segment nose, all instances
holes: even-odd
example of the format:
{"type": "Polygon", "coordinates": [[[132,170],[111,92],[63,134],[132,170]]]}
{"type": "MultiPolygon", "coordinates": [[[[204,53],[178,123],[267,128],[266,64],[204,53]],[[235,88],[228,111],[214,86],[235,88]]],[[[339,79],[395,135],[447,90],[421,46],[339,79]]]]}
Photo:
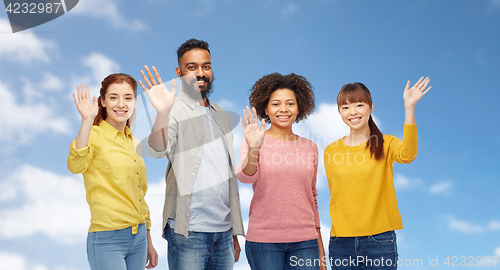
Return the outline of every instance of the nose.
{"type": "Polygon", "coordinates": [[[125,100],[122,98],[120,98],[118,104],[119,107],[124,107],[125,105],[125,100]]]}
{"type": "Polygon", "coordinates": [[[197,77],[204,77],[204,71],[202,66],[200,66],[196,69],[195,74],[197,77]]]}
{"type": "Polygon", "coordinates": [[[349,110],[349,113],[352,115],[356,114],[356,108],[353,106],[351,106],[349,110]]]}
{"type": "Polygon", "coordinates": [[[286,105],[287,104],[283,103],[280,105],[280,109],[279,107],[280,112],[285,112],[287,110],[286,105]]]}

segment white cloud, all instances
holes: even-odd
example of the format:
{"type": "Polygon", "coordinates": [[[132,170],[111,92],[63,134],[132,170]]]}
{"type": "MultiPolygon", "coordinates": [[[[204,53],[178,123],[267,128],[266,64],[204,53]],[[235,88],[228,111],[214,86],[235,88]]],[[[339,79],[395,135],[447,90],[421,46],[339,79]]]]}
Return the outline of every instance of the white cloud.
{"type": "Polygon", "coordinates": [[[500,229],[500,221],[491,221],[489,224],[485,225],[479,225],[472,222],[461,220],[456,219],[453,217],[449,217],[448,220],[448,227],[453,230],[456,231],[467,234],[471,234],[487,232],[499,231],[500,229]]]}
{"type": "Polygon", "coordinates": [[[297,12],[298,12],[299,8],[300,7],[296,4],[291,3],[282,8],[281,13],[281,17],[283,18],[287,18],[291,16],[297,12]]]}
{"type": "Polygon", "coordinates": [[[248,212],[253,195],[253,190],[250,184],[240,184],[239,187],[240,201],[242,212],[248,212]]]}
{"type": "Polygon", "coordinates": [[[115,62],[108,57],[102,54],[98,53],[92,53],[87,57],[82,60],[83,64],[92,70],[92,79],[96,81],[100,82],[107,76],[112,73],[116,73],[119,70],[120,66],[115,62]]]}
{"type": "Polygon", "coordinates": [[[2,229],[0,235],[5,238],[11,238],[27,236],[37,233],[44,233],[55,241],[65,244],[85,241],[89,224],[90,216],[89,209],[85,199],[85,193],[83,181],[81,176],[63,176],[28,165],[24,165],[3,180],[1,185],[11,185],[11,195],[1,199],[18,199],[24,201],[18,207],[0,210],[0,222],[2,229]]]}
{"type": "Polygon", "coordinates": [[[25,97],[24,104],[17,103],[13,94],[8,89],[8,87],[0,82],[0,125],[2,128],[2,135],[0,138],[0,142],[6,142],[17,145],[26,143],[35,138],[37,134],[43,133],[49,131],[57,133],[68,134],[70,130],[69,123],[66,119],[56,116],[53,108],[44,102],[30,103],[30,99],[31,93],[35,92],[28,83],[25,85],[24,92],[29,95],[25,97]]]}
{"type": "Polygon", "coordinates": [[[120,13],[118,6],[118,1],[110,0],[87,0],[83,1],[80,1],[76,7],[70,11],[73,14],[77,14],[86,15],[95,18],[99,18],[104,19],[110,22],[113,27],[122,28],[137,31],[146,28],[146,25],[141,21],[137,19],[133,19],[127,18],[120,13]]]}
{"type": "Polygon", "coordinates": [[[401,174],[395,174],[394,179],[394,185],[397,190],[408,190],[416,188],[423,185],[423,183],[421,180],[417,179],[410,179],[406,177],[401,174]]]}
{"type": "Polygon", "coordinates": [[[150,211],[150,218],[152,223],[151,232],[150,232],[152,239],[153,244],[160,258],[159,259],[160,263],[166,262],[165,261],[167,249],[167,244],[166,240],[162,238],[162,223],[163,219],[162,215],[165,196],[165,191],[166,185],[164,179],[160,179],[159,181],[155,182],[148,182],[148,190],[145,199],[149,207],[150,211]]]}
{"type": "Polygon", "coordinates": [[[500,256],[500,247],[497,247],[494,252],[495,254],[495,256],[500,256]]]}
{"type": "Polygon", "coordinates": [[[449,193],[452,187],[452,181],[448,180],[449,181],[440,182],[433,185],[429,188],[430,193],[433,194],[438,194],[449,195],[449,193]]]}
{"type": "MultiPolygon", "coordinates": [[[[89,68],[90,72],[81,76],[73,77],[71,80],[70,88],[71,93],[76,93],[76,88],[82,84],[85,86],[88,86],[91,98],[93,96],[99,97],[99,92],[101,87],[101,83],[104,78],[113,73],[120,72],[120,65],[116,62],[107,56],[100,53],[95,52],[90,54],[86,57],[81,60],[84,66],[89,68]]],[[[78,119],[81,119],[77,111],[75,106],[75,113],[78,119]]],[[[72,95],[70,94],[68,96],[72,101],[72,95]]]]}
{"type": "MultiPolygon", "coordinates": [[[[11,34],[2,34],[2,40],[0,43],[0,59],[3,59],[11,61],[18,61],[26,64],[33,61],[50,62],[51,58],[50,54],[54,52],[55,44],[52,42],[47,40],[43,40],[35,36],[32,31],[26,30],[19,33],[11,34]]],[[[0,18],[0,31],[11,31],[10,23],[7,20],[0,18]]]]}
{"type": "Polygon", "coordinates": [[[0,270],[47,270],[47,267],[46,267],[42,265],[29,263],[25,258],[17,254],[5,252],[0,252],[0,270]]]}
{"type": "Polygon", "coordinates": [[[63,88],[63,84],[59,78],[53,74],[48,72],[45,72],[41,81],[39,84],[41,89],[52,91],[55,91],[60,90],[63,88]]]}
{"type": "MultiPolygon", "coordinates": [[[[18,254],[8,252],[4,252],[0,251],[0,270],[45,270],[50,269],[44,265],[36,263],[29,262],[26,258],[18,254]]],[[[61,266],[57,266],[52,270],[74,270],[74,269],[61,266]]]]}

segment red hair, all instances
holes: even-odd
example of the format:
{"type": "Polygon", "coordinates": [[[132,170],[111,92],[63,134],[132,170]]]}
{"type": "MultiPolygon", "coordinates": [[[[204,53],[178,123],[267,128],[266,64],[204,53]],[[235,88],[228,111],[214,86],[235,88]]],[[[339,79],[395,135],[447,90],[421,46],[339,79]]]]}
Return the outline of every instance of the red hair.
{"type": "MultiPolygon", "coordinates": [[[[94,119],[93,125],[99,125],[101,121],[107,119],[107,114],[106,109],[102,106],[102,102],[105,98],[107,90],[111,84],[120,84],[125,83],[129,84],[132,88],[134,93],[134,97],[137,98],[137,82],[134,78],[129,75],[122,73],[115,73],[107,76],[101,83],[100,95],[98,99],[98,106],[99,108],[97,116],[94,119]]],[[[128,119],[126,124],[129,128],[132,120],[128,119]]]]}

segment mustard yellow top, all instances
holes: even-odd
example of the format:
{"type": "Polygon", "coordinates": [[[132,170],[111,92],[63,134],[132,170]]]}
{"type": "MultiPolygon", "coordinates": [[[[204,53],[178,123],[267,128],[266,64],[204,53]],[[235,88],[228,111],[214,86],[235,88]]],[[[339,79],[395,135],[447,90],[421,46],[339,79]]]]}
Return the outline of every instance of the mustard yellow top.
{"type": "Polygon", "coordinates": [[[324,154],[324,163],[330,191],[330,212],[332,223],[331,236],[347,237],[366,236],[381,233],[386,231],[402,229],[402,221],[399,211],[393,181],[393,162],[404,163],[410,163],[416,158],[418,147],[418,138],[416,124],[404,126],[403,142],[393,135],[384,135],[384,157],[378,161],[371,157],[369,148],[365,147],[366,143],[356,146],[347,146],[342,138],[326,147],[324,154]]]}
{"type": "Polygon", "coordinates": [[[117,130],[105,121],[101,121],[99,126],[93,126],[90,134],[89,145],[77,150],[73,141],[69,148],[70,152],[67,161],[68,169],[75,174],[82,173],[86,191],[86,198],[90,208],[91,216],[89,232],[123,229],[132,226],[132,233],[136,233],[139,224],[146,223],[148,231],[151,225],[149,209],[144,199],[147,189],[147,180],[146,169],[143,159],[136,152],[136,146],[140,145],[138,139],[132,136],[131,130],[126,126],[125,134],[117,130]]]}

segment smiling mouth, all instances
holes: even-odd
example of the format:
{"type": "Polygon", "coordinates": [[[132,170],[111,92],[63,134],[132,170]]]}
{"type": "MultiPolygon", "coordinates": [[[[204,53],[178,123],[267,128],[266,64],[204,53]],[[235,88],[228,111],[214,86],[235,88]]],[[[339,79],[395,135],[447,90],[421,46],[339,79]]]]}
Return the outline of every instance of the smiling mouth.
{"type": "Polygon", "coordinates": [[[121,115],[127,115],[125,114],[129,111],[125,111],[119,110],[121,111],[115,110],[113,110],[116,114],[121,115]]]}
{"type": "Polygon", "coordinates": [[[358,118],[352,118],[348,120],[352,123],[358,123],[360,121],[361,117],[356,117],[358,118]]]}

